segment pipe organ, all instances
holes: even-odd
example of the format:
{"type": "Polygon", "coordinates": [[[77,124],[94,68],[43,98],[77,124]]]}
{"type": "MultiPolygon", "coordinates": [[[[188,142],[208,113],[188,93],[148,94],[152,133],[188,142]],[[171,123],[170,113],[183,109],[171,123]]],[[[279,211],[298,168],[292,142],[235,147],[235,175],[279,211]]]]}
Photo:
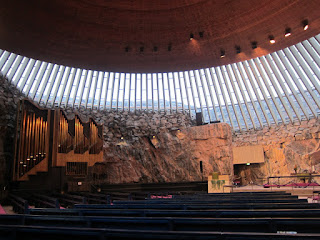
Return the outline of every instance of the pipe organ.
{"type": "Polygon", "coordinates": [[[35,175],[39,172],[48,172],[48,168],[62,167],[71,166],[75,166],[79,163],[84,164],[89,167],[93,166],[97,162],[103,162],[103,143],[102,134],[103,130],[102,125],[98,125],[91,117],[87,122],[83,121],[78,115],[71,119],[67,117],[63,111],[59,109],[56,110],[42,109],[36,106],[27,100],[22,100],[19,107],[17,127],[15,155],[14,174],[13,179],[16,181],[24,181],[28,180],[30,175],[35,175]]]}
{"type": "Polygon", "coordinates": [[[58,144],[58,152],[61,153],[67,153],[73,150],[73,137],[70,133],[70,128],[72,128],[72,121],[68,121],[63,112],[61,111],[60,110],[59,123],[58,144]]]}
{"type": "MultiPolygon", "coordinates": [[[[46,110],[38,108],[30,102],[26,100],[22,100],[19,106],[17,129],[14,171],[14,180],[22,179],[23,180],[27,180],[25,174],[33,169],[42,167],[42,162],[47,160],[48,146],[48,121],[50,112],[46,110]]],[[[47,167],[43,170],[47,171],[47,167]]]]}

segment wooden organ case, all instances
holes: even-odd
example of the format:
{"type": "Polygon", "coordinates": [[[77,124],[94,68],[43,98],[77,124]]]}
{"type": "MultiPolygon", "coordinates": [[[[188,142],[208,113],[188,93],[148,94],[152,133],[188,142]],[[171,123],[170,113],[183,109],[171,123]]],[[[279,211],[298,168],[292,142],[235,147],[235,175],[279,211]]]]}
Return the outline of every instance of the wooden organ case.
{"type": "Polygon", "coordinates": [[[28,181],[30,175],[34,175],[38,172],[48,172],[49,134],[50,117],[51,111],[39,108],[27,100],[21,100],[21,101],[18,107],[16,140],[15,149],[15,162],[13,168],[13,181],[28,181]]]}
{"type": "MultiPolygon", "coordinates": [[[[72,178],[86,180],[88,175],[88,168],[92,167],[95,163],[103,161],[103,127],[90,118],[86,123],[77,114],[73,119],[69,119],[61,109],[52,110],[39,108],[28,100],[22,100],[19,106],[17,126],[15,157],[13,181],[25,181],[29,180],[30,175],[36,175],[40,172],[49,172],[53,169],[59,169],[59,174],[48,174],[49,178],[57,178],[57,176],[65,180],[59,180],[61,185],[72,178]]],[[[52,182],[58,179],[51,179],[52,182]]]]}
{"type": "MultiPolygon", "coordinates": [[[[87,163],[88,167],[92,167],[96,162],[103,162],[103,154],[102,125],[98,125],[94,120],[90,118],[88,122],[82,121],[78,115],[75,115],[75,118],[69,120],[64,113],[60,110],[56,110],[54,120],[55,118],[54,135],[54,139],[57,139],[53,143],[53,166],[62,167],[66,167],[68,163],[74,163],[74,165],[78,165],[75,163],[87,163]]],[[[71,175],[73,173],[66,171],[67,175],[71,175]]]]}

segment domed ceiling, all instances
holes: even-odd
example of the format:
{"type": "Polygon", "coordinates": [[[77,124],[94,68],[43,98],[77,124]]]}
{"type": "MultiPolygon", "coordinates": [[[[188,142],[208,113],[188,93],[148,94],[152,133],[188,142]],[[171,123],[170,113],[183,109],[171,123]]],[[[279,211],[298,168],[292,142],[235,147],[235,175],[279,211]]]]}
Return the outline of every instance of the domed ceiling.
{"type": "Polygon", "coordinates": [[[177,0],[54,0],[50,1],[38,0],[0,0],[0,48],[18,54],[40,60],[75,67],[103,71],[126,72],[164,72],[188,70],[223,65],[257,57],[282,49],[314,36],[320,32],[320,5],[318,0],[177,0]],[[310,25],[307,31],[303,30],[302,21],[307,19],[310,25]],[[285,28],[290,28],[292,35],[284,38],[285,28]],[[274,36],[276,43],[270,45],[269,40],[270,35],[274,36]],[[220,58],[221,50],[225,53],[225,58],[220,58]],[[252,42],[256,42],[257,48],[252,49],[252,42]],[[192,33],[194,40],[189,40],[192,33]],[[240,53],[236,53],[237,47],[240,53]]]}

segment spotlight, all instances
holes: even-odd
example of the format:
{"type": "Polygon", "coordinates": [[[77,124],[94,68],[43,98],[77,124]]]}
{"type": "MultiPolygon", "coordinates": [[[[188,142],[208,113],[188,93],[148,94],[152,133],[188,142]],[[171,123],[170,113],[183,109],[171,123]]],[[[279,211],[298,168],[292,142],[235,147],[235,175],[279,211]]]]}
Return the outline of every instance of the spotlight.
{"type": "Polygon", "coordinates": [[[253,41],[252,43],[251,41],[251,45],[252,49],[256,49],[257,47],[257,41],[253,41]]]}
{"type": "Polygon", "coordinates": [[[308,29],[309,25],[308,24],[308,20],[306,19],[302,21],[303,29],[306,30],[308,29]]]}
{"type": "Polygon", "coordinates": [[[225,57],[225,51],[226,50],[222,49],[220,51],[220,57],[223,58],[225,57]]]}
{"type": "Polygon", "coordinates": [[[153,49],[155,53],[156,52],[158,51],[158,47],[156,46],[155,45],[153,49]]]}
{"type": "Polygon", "coordinates": [[[203,30],[202,32],[199,32],[200,39],[201,38],[203,38],[204,34],[203,30]]]}
{"type": "Polygon", "coordinates": [[[287,37],[291,35],[291,28],[286,28],[285,31],[285,37],[287,37]]]}
{"type": "Polygon", "coordinates": [[[190,35],[190,40],[193,40],[194,36],[192,32],[190,35]]]}
{"type": "Polygon", "coordinates": [[[168,47],[168,51],[171,51],[172,49],[171,43],[168,47]]]}
{"type": "Polygon", "coordinates": [[[144,51],[144,47],[142,47],[144,46],[140,47],[140,52],[143,52],[144,51]]]}
{"type": "Polygon", "coordinates": [[[273,35],[269,35],[269,41],[272,45],[273,44],[276,42],[273,35]]]}
{"type": "Polygon", "coordinates": [[[237,54],[241,53],[241,49],[240,46],[235,45],[237,46],[235,46],[236,52],[237,54]]]}

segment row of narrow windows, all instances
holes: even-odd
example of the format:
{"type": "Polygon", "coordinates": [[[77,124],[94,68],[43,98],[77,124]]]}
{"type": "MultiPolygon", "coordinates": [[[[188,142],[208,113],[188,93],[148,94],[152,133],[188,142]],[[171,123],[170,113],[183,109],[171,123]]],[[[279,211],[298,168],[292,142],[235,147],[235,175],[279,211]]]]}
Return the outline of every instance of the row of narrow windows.
{"type": "Polygon", "coordinates": [[[76,108],[82,107],[102,110],[137,111],[184,111],[195,117],[196,112],[202,112],[204,122],[220,121],[228,123],[236,130],[258,129],[263,127],[281,123],[285,124],[317,117],[320,111],[320,34],[314,37],[295,45],[259,58],[223,66],[180,72],[158,73],[124,73],[95,71],[75,68],[35,60],[2,50],[0,50],[0,65],[1,73],[7,76],[10,81],[29,97],[44,106],[64,107],[68,106],[76,108]]]}

